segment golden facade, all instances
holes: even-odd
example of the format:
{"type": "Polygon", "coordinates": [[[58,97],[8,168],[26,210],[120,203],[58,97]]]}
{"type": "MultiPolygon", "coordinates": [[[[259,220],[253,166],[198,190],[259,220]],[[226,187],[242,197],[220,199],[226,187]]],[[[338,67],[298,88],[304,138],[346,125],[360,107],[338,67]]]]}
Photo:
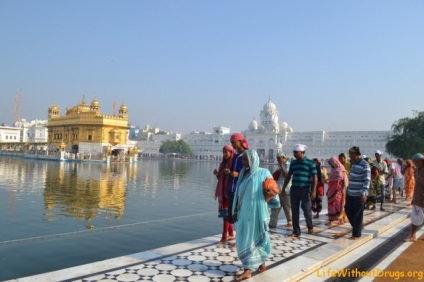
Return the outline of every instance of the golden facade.
{"type": "Polygon", "coordinates": [[[60,116],[60,108],[54,104],[48,109],[48,144],[53,145],[57,148],[63,151],[67,148],[72,148],[72,152],[78,152],[79,143],[108,144],[114,146],[120,144],[126,144],[128,136],[128,110],[126,105],[122,104],[117,115],[102,115],[99,102],[95,99],[89,104],[87,104],[84,96],[81,103],[71,108],[66,107],[66,115],[60,116]]]}

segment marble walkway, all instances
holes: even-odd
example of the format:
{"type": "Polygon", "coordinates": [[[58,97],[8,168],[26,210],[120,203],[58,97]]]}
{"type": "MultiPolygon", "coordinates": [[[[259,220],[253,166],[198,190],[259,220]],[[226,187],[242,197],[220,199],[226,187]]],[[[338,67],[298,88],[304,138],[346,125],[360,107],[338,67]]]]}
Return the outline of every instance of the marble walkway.
{"type": "MultiPolygon", "coordinates": [[[[327,268],[332,265],[336,267],[343,267],[342,261],[349,261],[356,260],[378,245],[377,240],[384,241],[391,237],[400,226],[408,226],[411,209],[405,201],[396,204],[385,204],[386,211],[372,210],[366,210],[364,214],[364,229],[362,239],[354,241],[346,239],[351,235],[351,228],[349,223],[333,227],[327,226],[325,210],[319,219],[314,219],[314,235],[306,235],[306,226],[300,238],[290,238],[286,235],[291,234],[291,229],[283,227],[285,222],[280,220],[277,228],[270,230],[272,253],[267,262],[267,271],[260,273],[254,272],[252,278],[244,281],[297,281],[301,280],[314,281],[324,281],[328,278],[320,275],[320,270],[327,268]]],[[[194,281],[198,282],[209,281],[233,281],[241,266],[233,241],[222,244],[218,243],[221,235],[217,235],[192,241],[116,258],[38,275],[10,280],[23,282],[32,281],[76,281],[87,282],[126,281],[156,281],[160,282],[175,281],[194,281]]]]}

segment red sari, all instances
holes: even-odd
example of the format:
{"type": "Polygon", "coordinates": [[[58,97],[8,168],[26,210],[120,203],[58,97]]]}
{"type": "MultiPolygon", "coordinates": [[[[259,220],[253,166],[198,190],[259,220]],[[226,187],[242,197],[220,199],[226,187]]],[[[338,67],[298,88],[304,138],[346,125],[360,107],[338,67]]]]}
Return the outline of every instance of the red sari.
{"type": "Polygon", "coordinates": [[[223,218],[223,230],[222,237],[221,241],[225,241],[229,237],[234,237],[233,230],[234,232],[233,226],[228,220],[228,187],[230,183],[230,176],[225,174],[224,175],[224,170],[231,167],[233,156],[234,158],[234,151],[233,146],[227,145],[222,149],[230,151],[232,156],[228,159],[223,159],[220,164],[217,175],[216,176],[218,181],[215,193],[215,197],[218,201],[218,217],[223,218]]]}
{"type": "Polygon", "coordinates": [[[344,167],[340,162],[337,157],[331,157],[328,162],[332,168],[329,177],[328,190],[327,194],[328,200],[328,212],[329,220],[332,221],[338,220],[341,214],[344,210],[344,189],[347,185],[348,180],[346,171],[344,167]]]}

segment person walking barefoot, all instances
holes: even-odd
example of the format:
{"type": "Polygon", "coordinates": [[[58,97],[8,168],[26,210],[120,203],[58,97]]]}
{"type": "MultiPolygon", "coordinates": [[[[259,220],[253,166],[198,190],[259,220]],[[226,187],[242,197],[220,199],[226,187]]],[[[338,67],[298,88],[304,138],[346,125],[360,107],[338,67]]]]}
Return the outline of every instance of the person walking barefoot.
{"type": "Polygon", "coordinates": [[[216,168],[213,172],[217,179],[218,180],[216,188],[215,197],[218,201],[218,217],[223,218],[223,230],[222,237],[219,243],[223,243],[234,239],[234,229],[232,224],[228,220],[228,188],[230,181],[230,176],[224,173],[224,170],[231,167],[233,156],[234,158],[234,150],[231,145],[227,145],[223,147],[223,158],[217,171],[216,168]]]}
{"type": "Polygon", "coordinates": [[[248,279],[252,276],[252,270],[258,269],[259,272],[263,272],[267,269],[265,263],[271,252],[271,244],[268,230],[269,215],[267,202],[274,197],[278,197],[279,187],[268,169],[259,167],[259,156],[255,150],[245,150],[242,156],[243,168],[240,173],[233,204],[233,218],[236,231],[236,245],[237,253],[242,265],[243,272],[235,277],[236,281],[248,279]]]}
{"type": "Polygon", "coordinates": [[[411,235],[403,241],[408,242],[416,242],[416,234],[418,227],[424,223],[424,155],[418,153],[413,156],[412,160],[414,163],[416,168],[415,173],[415,183],[414,192],[412,200],[412,210],[410,220],[411,218],[411,235]]]}

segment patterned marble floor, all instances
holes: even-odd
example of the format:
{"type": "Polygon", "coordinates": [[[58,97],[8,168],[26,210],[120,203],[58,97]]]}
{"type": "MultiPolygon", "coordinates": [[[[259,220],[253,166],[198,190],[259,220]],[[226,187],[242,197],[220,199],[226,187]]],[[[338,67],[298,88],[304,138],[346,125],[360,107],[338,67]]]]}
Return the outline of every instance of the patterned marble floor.
{"type": "MultiPolygon", "coordinates": [[[[241,266],[233,241],[222,244],[217,243],[221,235],[214,236],[123,257],[30,277],[25,277],[14,281],[32,282],[37,281],[70,281],[87,282],[126,281],[200,281],[233,281],[241,266]]],[[[284,226],[284,220],[280,220],[277,228],[270,230],[272,253],[266,262],[267,270],[264,274],[271,281],[281,278],[282,273],[288,277],[297,277],[321,266],[327,258],[337,257],[355,248],[363,242],[344,239],[350,236],[351,228],[349,223],[336,226],[328,226],[324,209],[319,219],[314,219],[314,235],[307,235],[304,219],[301,221],[302,231],[302,236],[298,238],[290,238],[286,236],[292,233],[291,229],[284,226]]],[[[405,208],[407,202],[399,205],[386,205],[386,211],[368,210],[364,211],[364,232],[363,241],[371,240],[375,235],[404,219],[410,213],[407,209],[397,213],[399,209],[405,208]]],[[[263,275],[257,275],[253,273],[252,281],[262,281],[263,275]]]]}
{"type": "MultiPolygon", "coordinates": [[[[329,225],[328,218],[323,212],[318,219],[313,219],[314,231],[314,236],[322,236],[322,237],[335,239],[346,235],[350,235],[352,229],[349,222],[332,226],[329,225]]],[[[392,205],[386,205],[385,211],[379,211],[379,209],[371,210],[364,210],[364,226],[366,229],[366,226],[399,210],[403,207],[400,206],[392,205]]],[[[307,228],[304,222],[305,221],[301,221],[301,229],[303,234],[307,233],[307,228]]],[[[283,225],[277,227],[285,230],[285,233],[290,234],[291,232],[291,228],[288,228],[283,225]]]]}
{"type": "MultiPolygon", "coordinates": [[[[173,254],[131,265],[88,276],[76,278],[68,281],[100,282],[113,281],[157,281],[161,282],[176,281],[194,281],[198,282],[209,281],[233,281],[235,276],[241,265],[238,259],[234,244],[230,242],[225,244],[211,244],[204,247],[173,254]]],[[[325,244],[325,242],[312,239],[302,238],[289,238],[285,235],[271,232],[270,234],[272,247],[273,251],[267,262],[267,270],[275,267],[291,258],[302,255],[305,252],[325,244]]]]}

